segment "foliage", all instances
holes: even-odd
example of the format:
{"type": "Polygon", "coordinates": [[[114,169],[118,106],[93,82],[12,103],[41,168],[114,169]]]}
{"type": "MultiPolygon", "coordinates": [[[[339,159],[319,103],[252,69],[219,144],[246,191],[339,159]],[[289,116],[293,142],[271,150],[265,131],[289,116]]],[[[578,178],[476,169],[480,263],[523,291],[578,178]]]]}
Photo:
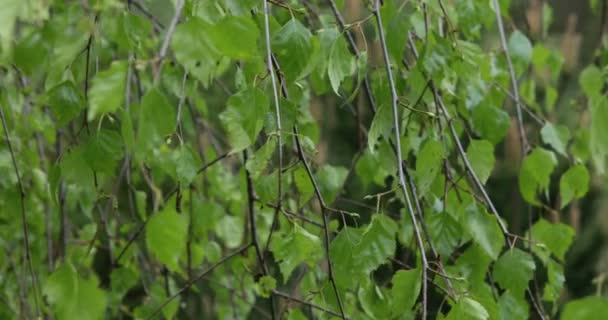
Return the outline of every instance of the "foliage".
{"type": "Polygon", "coordinates": [[[564,269],[576,229],[560,221],[561,214],[587,197],[595,180],[605,179],[608,151],[608,103],[604,48],[597,63],[584,68],[577,79],[580,89],[573,99],[558,90],[564,60],[558,48],[511,25],[509,1],[440,1],[366,0],[359,16],[344,23],[345,1],[184,0],[166,1],[33,1],[0,0],[0,105],[3,133],[0,155],[1,318],[110,319],[190,318],[385,319],[508,319],[539,318],[590,319],[608,311],[608,300],[602,295],[568,298],[564,269]],[[582,123],[554,115],[562,100],[584,102],[573,114],[581,113],[582,123]],[[510,211],[510,202],[522,200],[526,210],[510,211]],[[513,186],[517,192],[505,197],[502,191],[513,186]],[[514,175],[501,190],[503,175],[514,175]]]}

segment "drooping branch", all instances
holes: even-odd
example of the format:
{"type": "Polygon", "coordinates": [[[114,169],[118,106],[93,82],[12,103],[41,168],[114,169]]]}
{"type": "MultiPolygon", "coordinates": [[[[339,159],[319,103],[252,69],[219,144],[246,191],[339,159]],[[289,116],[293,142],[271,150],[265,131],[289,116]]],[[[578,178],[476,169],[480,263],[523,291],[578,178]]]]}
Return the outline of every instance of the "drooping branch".
{"type": "Polygon", "coordinates": [[[266,62],[267,70],[270,74],[276,117],[278,148],[278,169],[277,178],[278,176],[277,204],[271,228],[271,235],[277,220],[282,204],[282,193],[283,189],[282,182],[283,160],[282,132],[279,96],[277,86],[271,46],[270,31],[269,20],[270,10],[267,0],[262,0],[264,4],[264,26],[266,50],[266,62]]]}
{"type": "Polygon", "coordinates": [[[185,0],[178,0],[175,8],[175,12],[169,25],[164,37],[162,45],[158,55],[159,65],[155,75],[154,82],[157,83],[160,79],[163,63],[164,58],[166,57],[170,42],[176,27],[177,23],[178,23],[184,6],[185,0]]]}
{"type": "MultiPolygon", "coordinates": [[[[475,187],[482,196],[483,201],[488,209],[496,218],[498,224],[505,239],[506,244],[509,248],[513,248],[515,245],[515,241],[512,234],[508,230],[483,184],[477,175],[471,164],[461,143],[457,132],[453,124],[453,120],[450,115],[437,88],[435,86],[432,80],[430,80],[430,87],[440,111],[446,120],[446,121],[452,140],[456,146],[457,153],[463,162],[466,172],[472,180],[475,187]]],[[[541,319],[545,319],[545,314],[540,303],[536,301],[537,299],[528,287],[525,292],[529,295],[535,310],[541,319]]],[[[419,56],[410,33],[409,40],[409,47],[415,59],[419,59],[419,56]]]]}
{"type": "Polygon", "coordinates": [[[16,176],[17,180],[20,201],[22,230],[24,239],[23,241],[25,253],[24,252],[26,263],[27,263],[32,283],[32,287],[34,291],[34,301],[36,312],[36,317],[41,317],[40,308],[36,273],[34,269],[31,253],[29,235],[29,229],[27,224],[26,209],[25,207],[26,193],[24,188],[20,170],[18,165],[9,132],[8,127],[2,105],[0,105],[0,116],[2,123],[6,140],[11,158],[14,172],[16,176]]]}
{"type": "MultiPolygon", "coordinates": [[[[245,169],[247,190],[248,200],[248,207],[249,225],[252,245],[255,249],[257,259],[263,275],[265,276],[269,275],[268,269],[265,263],[264,259],[264,255],[258,240],[258,236],[255,209],[254,203],[255,199],[253,183],[249,170],[245,169]]],[[[275,319],[275,304],[274,300],[273,295],[270,295],[270,299],[271,313],[272,319],[275,319]]],[[[246,163],[248,159],[248,154],[246,150],[243,153],[244,163],[246,163]]]]}
{"type": "MultiPolygon", "coordinates": [[[[297,124],[295,124],[292,130],[294,134],[293,137],[296,145],[296,149],[299,159],[304,166],[310,181],[313,186],[314,192],[321,206],[322,212],[325,249],[328,267],[328,276],[337,300],[339,306],[341,318],[346,319],[344,308],[335,280],[329,248],[330,243],[329,224],[327,215],[327,211],[330,209],[327,205],[321,193],[315,178],[314,177],[302,148],[299,137],[300,136],[297,124]]],[[[289,99],[289,94],[287,88],[285,79],[283,74],[280,70],[280,66],[277,60],[276,59],[272,60],[276,67],[276,72],[278,76],[283,96],[287,99],[289,99]]],[[[270,242],[270,235],[267,244],[270,242]]],[[[277,218],[275,213],[275,220],[277,218]]]]}
{"type": "Polygon", "coordinates": [[[407,204],[416,239],[420,252],[422,264],[422,319],[426,319],[428,306],[427,299],[427,275],[428,263],[425,250],[424,245],[418,225],[417,219],[414,212],[409,194],[406,188],[405,175],[404,176],[402,153],[400,139],[401,141],[400,125],[398,109],[398,97],[391,68],[391,64],[386,43],[380,10],[380,0],[376,0],[374,4],[374,8],[373,12],[375,16],[384,60],[391,94],[391,104],[393,116],[394,134],[398,164],[398,179],[400,187],[407,204]]]}
{"type": "Polygon", "coordinates": [[[522,112],[522,104],[520,98],[517,80],[514,68],[511,59],[505,34],[500,5],[498,0],[493,0],[492,4],[493,4],[496,15],[497,25],[498,27],[501,45],[503,49],[507,63],[513,93],[513,97],[515,101],[517,119],[521,149],[521,153],[522,157],[528,152],[529,148],[524,126],[522,112]]]}

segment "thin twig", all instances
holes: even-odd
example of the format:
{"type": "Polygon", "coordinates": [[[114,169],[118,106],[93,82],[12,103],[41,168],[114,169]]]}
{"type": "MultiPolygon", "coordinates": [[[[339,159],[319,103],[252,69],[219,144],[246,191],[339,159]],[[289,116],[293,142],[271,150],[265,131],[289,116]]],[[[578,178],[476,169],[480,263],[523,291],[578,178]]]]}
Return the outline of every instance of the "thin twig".
{"type": "Polygon", "coordinates": [[[203,172],[207,169],[223,159],[231,155],[229,154],[231,153],[225,153],[223,154],[222,154],[216,158],[205,164],[197,171],[197,174],[199,174],[203,172]]]}
{"type": "MultiPolygon", "coordinates": [[[[270,9],[266,0],[262,0],[264,4],[264,23],[266,47],[266,60],[267,69],[270,75],[274,101],[277,125],[278,153],[278,185],[277,206],[275,210],[273,221],[271,228],[271,234],[277,220],[282,204],[282,179],[283,157],[282,132],[280,109],[279,98],[279,94],[278,92],[272,53],[270,37],[270,30],[269,21],[270,9]]],[[[267,246],[270,241],[270,234],[267,242],[267,246]]]]}
{"type": "Polygon", "coordinates": [[[163,64],[163,61],[166,56],[170,42],[182,12],[184,6],[185,0],[177,0],[175,11],[169,26],[167,30],[158,56],[159,62],[158,71],[157,69],[154,81],[156,84],[160,78],[161,73],[163,64]]]}
{"type": "Polygon", "coordinates": [[[329,225],[326,211],[328,208],[321,193],[316,181],[304,154],[299,138],[299,133],[296,125],[293,129],[294,133],[294,139],[296,143],[297,152],[303,164],[310,181],[313,186],[314,192],[321,206],[323,221],[323,228],[325,240],[325,251],[327,258],[328,272],[329,280],[334,290],[340,311],[341,318],[346,319],[343,305],[335,280],[332,264],[330,257],[330,252],[329,248],[330,242],[329,229],[329,225]]]}
{"type": "Polygon", "coordinates": [[[24,240],[23,240],[25,251],[25,258],[28,265],[34,292],[34,300],[36,311],[36,317],[41,317],[38,293],[38,289],[36,273],[35,274],[33,263],[31,256],[31,252],[29,240],[29,231],[27,223],[25,204],[26,193],[22,181],[20,172],[15,155],[3,109],[3,108],[0,104],[0,114],[5,136],[12,162],[14,171],[16,176],[20,195],[22,228],[24,240]]]}
{"type": "Polygon", "coordinates": [[[179,99],[178,102],[177,114],[176,121],[180,143],[183,144],[183,130],[181,122],[181,118],[182,108],[184,102],[185,96],[185,92],[186,82],[188,78],[188,73],[189,72],[185,71],[183,76],[179,99]]]}
{"type": "Polygon", "coordinates": [[[275,295],[286,299],[292,301],[305,305],[318,310],[322,311],[331,315],[345,319],[349,319],[343,317],[345,316],[340,314],[334,311],[310,302],[287,294],[277,290],[272,290],[273,294],[275,295]]]}
{"type": "MultiPolygon", "coordinates": [[[[505,224],[502,220],[500,215],[496,209],[483,184],[472,167],[456,131],[448,111],[439,92],[431,81],[430,87],[438,104],[440,110],[446,120],[452,139],[456,145],[456,149],[465,166],[465,170],[471,178],[475,186],[481,194],[487,208],[496,218],[498,224],[505,238],[505,242],[509,248],[513,247],[515,243],[505,224]]],[[[544,312],[540,304],[537,304],[536,299],[530,289],[527,287],[526,292],[533,301],[533,305],[535,310],[541,319],[545,319],[544,312]]],[[[410,37],[410,48],[415,58],[418,59],[418,53],[410,37]]]]}
{"type": "Polygon", "coordinates": [[[515,73],[508,48],[507,42],[505,34],[500,5],[498,0],[493,0],[493,4],[496,15],[497,23],[502,47],[505,54],[511,82],[516,108],[517,119],[521,146],[521,152],[522,156],[526,154],[529,148],[524,126],[522,112],[522,104],[520,98],[518,85],[515,73]]]}
{"type": "MultiPolygon", "coordinates": [[[[255,198],[253,186],[253,182],[249,170],[245,169],[247,189],[248,200],[248,204],[249,224],[251,236],[251,242],[255,249],[256,254],[258,262],[264,276],[269,275],[268,269],[265,263],[263,253],[260,246],[258,239],[258,235],[256,221],[255,208],[254,206],[255,198]]],[[[276,317],[275,304],[273,296],[271,294],[270,298],[271,314],[273,320],[276,317]]],[[[244,162],[246,163],[248,158],[248,154],[246,150],[243,151],[244,162]]]]}
{"type": "Polygon", "coordinates": [[[128,0],[128,4],[131,5],[131,4],[136,8],[145,16],[152,21],[153,26],[156,32],[160,32],[164,27],[162,23],[139,2],[141,1],[135,0],[128,0]]]}
{"type": "Polygon", "coordinates": [[[162,310],[163,308],[177,297],[190,288],[197,282],[231,259],[247,250],[252,244],[250,243],[241,247],[235,251],[227,255],[222,258],[217,262],[208,268],[203,271],[198,275],[191,280],[187,281],[185,285],[155,308],[145,319],[148,320],[152,319],[158,315],[162,310]]]}
{"type": "MultiPolygon", "coordinates": [[[[300,142],[298,129],[297,125],[293,125],[293,136],[296,146],[297,153],[300,160],[303,164],[314,189],[315,194],[322,208],[322,212],[325,248],[325,252],[327,259],[329,280],[336,296],[336,299],[338,303],[342,319],[346,319],[343,304],[335,281],[329,248],[330,243],[329,226],[326,210],[330,209],[325,202],[308,163],[300,142]]],[[[275,59],[276,71],[279,76],[279,81],[282,89],[282,93],[287,100],[289,98],[285,79],[280,69],[279,63],[275,59]]],[[[268,246],[270,240],[270,234],[266,245],[268,246]]],[[[275,212],[275,220],[277,218],[275,212]]],[[[280,209],[277,205],[277,210],[280,209]]]]}
{"type": "Polygon", "coordinates": [[[421,256],[422,264],[422,320],[426,319],[427,315],[427,275],[428,263],[423,242],[414,211],[412,206],[410,197],[406,187],[405,177],[402,165],[403,163],[400,140],[401,136],[399,127],[398,98],[392,73],[391,64],[386,43],[380,10],[380,1],[376,0],[374,6],[373,12],[376,18],[377,26],[385,64],[391,95],[394,126],[394,136],[396,147],[396,151],[398,163],[398,177],[400,186],[405,200],[408,206],[408,209],[421,256]]]}

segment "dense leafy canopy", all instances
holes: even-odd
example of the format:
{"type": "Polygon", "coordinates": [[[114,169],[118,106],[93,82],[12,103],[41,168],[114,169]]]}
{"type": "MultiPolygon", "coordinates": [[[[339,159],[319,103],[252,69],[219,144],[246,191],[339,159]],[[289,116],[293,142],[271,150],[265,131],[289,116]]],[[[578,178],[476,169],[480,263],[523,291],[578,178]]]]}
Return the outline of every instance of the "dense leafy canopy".
{"type": "MultiPolygon", "coordinates": [[[[316,0],[312,1],[218,0],[74,1],[0,0],[0,104],[3,132],[0,149],[0,318],[108,319],[193,318],[216,319],[515,319],[534,318],[593,319],[608,312],[608,300],[600,295],[567,301],[565,268],[576,227],[559,220],[563,210],[575,210],[597,181],[605,181],[608,151],[607,71],[599,63],[586,66],[577,78],[580,91],[573,99],[558,91],[559,77],[566,73],[562,53],[538,35],[511,27],[511,1],[316,0]],[[556,117],[553,111],[567,99],[577,102],[582,124],[556,117]],[[503,190],[496,184],[506,174],[511,176],[503,190]],[[514,211],[506,197],[524,204],[514,211]],[[358,16],[342,16],[357,4],[358,16]]],[[[552,18],[551,7],[545,2],[540,34],[546,33],[552,18]]]]}

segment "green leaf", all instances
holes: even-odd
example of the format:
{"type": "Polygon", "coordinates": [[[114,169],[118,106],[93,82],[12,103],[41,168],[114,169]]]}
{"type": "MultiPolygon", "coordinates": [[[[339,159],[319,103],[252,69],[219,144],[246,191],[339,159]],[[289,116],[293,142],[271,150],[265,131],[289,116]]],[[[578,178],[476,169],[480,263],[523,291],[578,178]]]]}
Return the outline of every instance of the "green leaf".
{"type": "Polygon", "coordinates": [[[183,186],[187,186],[193,182],[198,173],[198,170],[201,166],[200,159],[199,161],[198,157],[189,146],[181,145],[174,153],[174,158],[173,162],[175,166],[175,175],[177,179],[183,186]]]}
{"type": "Polygon", "coordinates": [[[438,213],[431,213],[426,216],[426,222],[428,226],[430,237],[438,252],[442,256],[450,256],[455,248],[459,245],[463,234],[461,226],[452,216],[445,212],[440,212],[438,213]]]}
{"type": "Polygon", "coordinates": [[[376,149],[375,147],[380,137],[389,138],[392,130],[393,130],[393,120],[390,106],[384,105],[380,105],[372,121],[370,129],[368,135],[368,146],[372,154],[374,154],[376,149]]]}
{"type": "Polygon", "coordinates": [[[511,123],[509,115],[504,111],[493,106],[481,104],[472,110],[472,119],[474,130],[483,138],[495,145],[501,141],[506,135],[511,123]]]}
{"type": "Polygon", "coordinates": [[[310,233],[295,223],[292,229],[280,237],[275,237],[271,243],[270,248],[275,258],[279,264],[284,283],[287,283],[292,272],[298,265],[305,262],[311,267],[323,257],[323,251],[321,241],[317,236],[310,233]]]}
{"type": "Polygon", "coordinates": [[[137,143],[136,148],[139,150],[145,150],[158,144],[163,142],[164,137],[174,132],[176,127],[176,109],[170,105],[165,96],[157,89],[150,89],[142,99],[142,102],[140,107],[139,130],[137,137],[137,143]]]}
{"type": "Polygon", "coordinates": [[[418,190],[418,194],[423,197],[429,189],[432,183],[439,172],[441,172],[441,165],[443,157],[443,146],[439,141],[432,139],[428,139],[419,152],[416,159],[416,167],[415,176],[417,180],[418,190]]]}
{"type": "Polygon", "coordinates": [[[89,108],[87,117],[89,121],[94,119],[101,114],[113,112],[123,105],[125,94],[126,76],[128,65],[127,61],[114,61],[107,70],[98,73],[91,81],[91,87],[88,92],[89,96],[89,108]]]}
{"type": "Polygon", "coordinates": [[[263,126],[265,117],[269,107],[269,101],[267,96],[260,89],[254,88],[249,88],[230,97],[227,103],[227,109],[220,114],[220,119],[227,132],[232,148],[231,153],[235,153],[241,151],[251,145],[256,139],[263,126]]]}
{"type": "Polygon", "coordinates": [[[500,320],[510,320],[529,319],[529,307],[525,300],[517,298],[513,296],[510,291],[505,291],[500,297],[498,302],[499,306],[499,310],[500,320]]]}
{"type": "Polygon", "coordinates": [[[348,76],[352,75],[354,73],[356,66],[354,58],[348,48],[344,37],[341,36],[337,37],[332,46],[330,52],[327,72],[332,88],[337,95],[340,96],[339,90],[341,82],[348,76]]]}
{"type": "Polygon", "coordinates": [[[591,110],[591,141],[590,146],[592,157],[595,167],[599,173],[603,175],[606,169],[606,157],[608,154],[608,139],[606,139],[606,129],[608,126],[608,99],[605,95],[595,99],[591,99],[589,103],[591,110]]]}
{"type": "Polygon", "coordinates": [[[367,281],[367,283],[361,284],[357,292],[357,297],[360,304],[365,313],[372,318],[377,319],[385,319],[389,317],[391,312],[388,292],[371,281],[367,281]]]}
{"type": "Polygon", "coordinates": [[[89,139],[85,147],[83,155],[87,163],[92,170],[111,173],[115,168],[118,160],[120,160],[123,156],[123,149],[122,138],[117,132],[105,129],[101,129],[100,131],[94,133],[89,139]]]}
{"type": "Polygon", "coordinates": [[[314,193],[314,187],[307,173],[305,168],[303,166],[299,166],[293,171],[294,180],[296,187],[299,192],[300,201],[301,205],[305,205],[314,193]]]}
{"type": "Polygon", "coordinates": [[[387,263],[387,259],[395,254],[396,246],[396,240],[395,236],[398,229],[397,224],[388,216],[381,214],[375,214],[371,222],[362,234],[361,242],[358,248],[358,257],[362,262],[361,266],[362,270],[368,273],[376,269],[382,264],[387,263]]]}
{"type": "Polygon", "coordinates": [[[329,254],[332,260],[336,282],[339,287],[344,288],[349,288],[354,287],[357,282],[365,273],[358,267],[361,263],[360,249],[359,245],[361,244],[363,230],[345,226],[332,241],[330,244],[330,250],[329,254]]]}
{"type": "Polygon", "coordinates": [[[259,31],[257,26],[250,17],[243,16],[227,16],[214,25],[209,34],[215,47],[224,55],[234,59],[241,60],[249,59],[257,54],[257,41],[259,37],[259,31]]]}
{"type": "Polygon", "coordinates": [[[343,185],[348,174],[348,170],[343,167],[336,167],[329,165],[325,165],[317,171],[315,175],[318,186],[325,201],[327,205],[331,205],[339,194],[343,187],[343,185]]]}
{"type": "Polygon", "coordinates": [[[218,63],[222,56],[218,50],[214,45],[212,39],[207,35],[213,31],[213,26],[199,18],[195,17],[191,17],[185,22],[178,25],[175,29],[171,43],[171,47],[178,62],[191,74],[206,87],[215,75],[218,63]]]}
{"type": "Polygon", "coordinates": [[[225,213],[219,221],[218,221],[216,226],[215,231],[217,235],[224,243],[226,247],[231,248],[236,248],[242,244],[243,238],[243,234],[244,232],[242,226],[242,218],[226,214],[225,213]]]}
{"type": "Polygon", "coordinates": [[[95,277],[85,278],[79,274],[71,264],[61,264],[44,283],[43,292],[46,297],[48,302],[52,305],[57,318],[69,320],[71,319],[96,320],[103,319],[104,317],[107,301],[105,292],[98,287],[98,281],[95,277]]]}
{"type": "Polygon", "coordinates": [[[547,301],[556,302],[560,298],[565,280],[563,266],[557,262],[550,258],[547,264],[547,271],[548,281],[544,288],[543,295],[543,300],[547,301]]]}
{"type": "Polygon", "coordinates": [[[312,34],[303,24],[293,17],[277,32],[273,34],[272,45],[273,50],[276,54],[282,70],[289,81],[294,81],[304,76],[303,72],[307,66],[313,50],[312,40],[312,34]]]}
{"type": "Polygon", "coordinates": [[[536,266],[531,255],[517,248],[513,248],[505,252],[494,264],[493,277],[494,279],[503,289],[508,290],[517,297],[523,298],[525,291],[528,287],[528,283],[533,277],[536,266]]]}
{"type": "Polygon", "coordinates": [[[561,204],[560,208],[563,208],[567,205],[574,199],[582,198],[587,192],[589,188],[590,178],[589,174],[585,166],[581,164],[569,168],[560,179],[560,196],[561,204]]]}
{"type": "Polygon", "coordinates": [[[392,295],[392,302],[391,306],[392,314],[395,316],[405,313],[411,310],[417,301],[421,288],[421,269],[413,269],[411,270],[400,270],[395,273],[391,281],[392,285],[391,293],[392,295]]]}
{"type": "Polygon", "coordinates": [[[594,97],[600,93],[605,84],[601,70],[595,65],[591,64],[582,71],[579,76],[579,84],[585,94],[589,97],[594,97]]]}
{"type": "Polygon", "coordinates": [[[584,298],[568,302],[565,306],[561,318],[563,320],[596,320],[600,315],[608,313],[608,299],[602,297],[594,296],[590,296],[584,298]]]}
{"type": "Polygon", "coordinates": [[[130,289],[136,285],[139,280],[139,275],[136,270],[131,268],[125,267],[121,267],[113,270],[110,276],[110,280],[112,292],[113,300],[114,305],[119,304],[123,297],[130,289]]]}
{"type": "Polygon", "coordinates": [[[174,271],[179,271],[179,259],[185,249],[188,230],[188,219],[186,215],[177,214],[174,209],[170,207],[166,207],[163,211],[153,214],[149,219],[146,229],[145,239],[148,250],[162,263],[166,265],[169,270],[174,271]]]}
{"type": "Polygon", "coordinates": [[[126,150],[127,154],[131,154],[135,146],[135,133],[131,116],[126,110],[120,110],[121,128],[121,134],[126,150]]]}
{"type": "Polygon", "coordinates": [[[505,243],[503,235],[494,216],[480,210],[473,203],[466,206],[461,214],[461,218],[463,221],[463,227],[468,233],[492,260],[496,260],[501,250],[505,243]]]}
{"type": "Polygon", "coordinates": [[[573,229],[569,226],[561,223],[551,223],[544,219],[540,219],[531,227],[531,239],[543,245],[541,246],[537,245],[533,246],[533,250],[544,262],[548,261],[548,255],[546,252],[547,249],[561,261],[563,261],[565,255],[573,240],[575,233],[573,229]]]}
{"type": "Polygon", "coordinates": [[[276,281],[273,277],[269,276],[262,276],[257,282],[257,290],[261,297],[268,298],[271,296],[272,292],[276,287],[276,281]]]}
{"type": "Polygon", "coordinates": [[[56,122],[59,127],[64,127],[81,112],[85,105],[83,98],[71,81],[64,81],[51,89],[48,93],[49,105],[56,122]]]}
{"type": "Polygon", "coordinates": [[[468,158],[475,172],[481,181],[485,183],[491,174],[495,162],[494,151],[494,146],[490,142],[483,140],[471,140],[466,152],[468,158]]]}
{"type": "Polygon", "coordinates": [[[532,46],[530,41],[524,34],[517,30],[510,35],[508,42],[508,46],[509,52],[514,59],[521,61],[527,65],[531,61],[532,55],[532,46]]]}
{"type": "Polygon", "coordinates": [[[458,301],[452,308],[445,319],[448,320],[471,319],[472,320],[485,320],[489,319],[489,314],[487,310],[477,301],[473,299],[466,297],[461,297],[458,301]]]}
{"type": "Polygon", "coordinates": [[[548,191],[548,187],[550,182],[550,176],[557,164],[557,160],[553,152],[537,147],[524,159],[519,176],[519,188],[523,198],[531,204],[540,205],[540,202],[538,201],[536,195],[538,191],[543,192],[548,191]]]}
{"type": "Polygon", "coordinates": [[[258,178],[263,172],[268,165],[269,161],[273,154],[276,148],[277,144],[277,139],[271,139],[265,144],[256,151],[248,160],[246,164],[246,168],[249,172],[251,176],[254,180],[258,178]]]}
{"type": "Polygon", "coordinates": [[[549,145],[556,151],[566,157],[567,157],[566,150],[567,145],[570,138],[570,132],[568,128],[564,126],[558,125],[554,125],[549,122],[547,122],[543,127],[541,131],[541,135],[543,142],[549,145]]]}

